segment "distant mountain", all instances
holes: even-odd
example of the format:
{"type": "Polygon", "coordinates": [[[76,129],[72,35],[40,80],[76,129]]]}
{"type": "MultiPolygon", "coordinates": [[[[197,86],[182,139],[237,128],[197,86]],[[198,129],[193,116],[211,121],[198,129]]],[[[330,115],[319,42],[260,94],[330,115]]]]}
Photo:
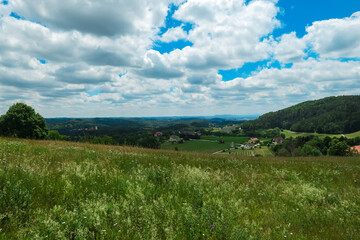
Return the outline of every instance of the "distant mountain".
{"type": "Polygon", "coordinates": [[[304,102],[288,108],[275,112],[271,112],[263,115],[255,120],[248,121],[242,124],[242,129],[247,130],[268,129],[277,127],[298,132],[338,133],[348,133],[355,132],[360,130],[360,95],[355,95],[353,96],[347,96],[329,97],[318,100],[304,102]]]}

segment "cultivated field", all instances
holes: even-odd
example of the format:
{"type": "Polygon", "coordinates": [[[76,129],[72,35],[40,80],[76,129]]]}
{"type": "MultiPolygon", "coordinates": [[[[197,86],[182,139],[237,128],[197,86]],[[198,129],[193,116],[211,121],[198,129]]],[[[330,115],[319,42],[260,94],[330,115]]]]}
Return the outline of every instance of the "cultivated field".
{"type": "Polygon", "coordinates": [[[9,139],[0,139],[0,239],[360,239],[360,157],[338,158],[327,157],[319,158],[278,158],[272,157],[252,158],[230,155],[217,155],[82,144],[68,142],[32,141],[9,139]]]}
{"type": "MultiPolygon", "coordinates": [[[[268,147],[264,146],[262,148],[258,148],[246,150],[238,149],[232,150],[231,149],[230,154],[234,154],[238,156],[250,156],[248,157],[255,156],[263,156],[270,157],[275,155],[270,151],[270,150],[268,147]]],[[[229,154],[229,151],[228,151],[223,154],[229,154]]]]}

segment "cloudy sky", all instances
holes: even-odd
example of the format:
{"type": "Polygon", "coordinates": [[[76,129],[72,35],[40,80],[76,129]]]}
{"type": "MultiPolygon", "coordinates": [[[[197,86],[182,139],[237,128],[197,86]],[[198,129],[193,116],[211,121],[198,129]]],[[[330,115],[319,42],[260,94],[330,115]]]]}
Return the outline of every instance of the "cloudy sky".
{"type": "Polygon", "coordinates": [[[240,115],[259,114],[280,109],[304,101],[322,98],[326,96],[360,94],[360,0],[157,0],[6,0],[0,0],[0,114],[5,113],[9,106],[17,102],[23,102],[32,106],[45,117],[100,117],[159,116],[178,116],[228,114],[240,115]]]}

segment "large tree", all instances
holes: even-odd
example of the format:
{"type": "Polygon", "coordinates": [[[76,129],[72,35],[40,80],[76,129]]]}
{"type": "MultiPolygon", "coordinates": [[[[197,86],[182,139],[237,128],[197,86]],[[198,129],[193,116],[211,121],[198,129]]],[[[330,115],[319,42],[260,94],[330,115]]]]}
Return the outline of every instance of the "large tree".
{"type": "Polygon", "coordinates": [[[38,139],[43,139],[47,136],[48,132],[44,118],[40,114],[36,113],[33,108],[23,103],[16,103],[10,107],[6,114],[0,117],[0,134],[6,136],[23,138],[38,139]]]}

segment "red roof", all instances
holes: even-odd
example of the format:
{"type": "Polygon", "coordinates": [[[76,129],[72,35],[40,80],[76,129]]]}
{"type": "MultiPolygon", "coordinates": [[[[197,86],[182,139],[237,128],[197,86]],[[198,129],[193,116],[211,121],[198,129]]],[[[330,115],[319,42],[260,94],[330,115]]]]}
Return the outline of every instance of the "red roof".
{"type": "Polygon", "coordinates": [[[360,154],[360,144],[359,146],[355,146],[351,148],[351,149],[355,151],[359,154],[360,154]]]}

